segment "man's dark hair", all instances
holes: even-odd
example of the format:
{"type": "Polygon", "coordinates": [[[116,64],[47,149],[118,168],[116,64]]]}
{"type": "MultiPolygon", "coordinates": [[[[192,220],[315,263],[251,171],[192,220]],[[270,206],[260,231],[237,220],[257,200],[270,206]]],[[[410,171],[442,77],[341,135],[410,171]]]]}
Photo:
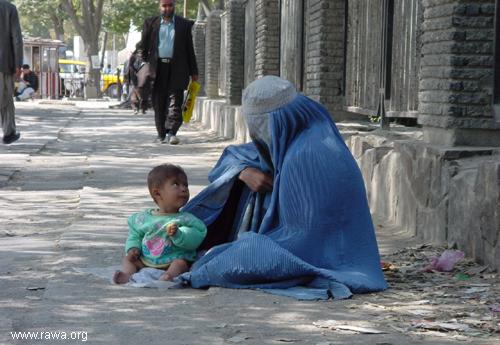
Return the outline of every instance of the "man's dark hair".
{"type": "Polygon", "coordinates": [[[153,168],[149,173],[147,179],[149,192],[153,198],[152,191],[155,188],[160,188],[166,180],[173,177],[182,176],[187,177],[185,171],[179,166],[171,164],[163,164],[153,168]]]}
{"type": "Polygon", "coordinates": [[[26,64],[23,64],[22,67],[22,69],[30,69],[30,65],[26,64]]]}

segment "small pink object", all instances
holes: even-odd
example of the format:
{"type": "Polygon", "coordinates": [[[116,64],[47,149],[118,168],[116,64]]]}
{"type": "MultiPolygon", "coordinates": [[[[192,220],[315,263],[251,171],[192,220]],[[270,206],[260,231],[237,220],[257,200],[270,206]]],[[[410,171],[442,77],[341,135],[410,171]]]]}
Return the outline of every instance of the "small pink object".
{"type": "Polygon", "coordinates": [[[453,271],[455,265],[466,256],[462,251],[449,250],[445,250],[439,258],[435,257],[431,258],[431,263],[423,269],[427,272],[437,271],[444,272],[449,272],[453,271]]]}
{"type": "Polygon", "coordinates": [[[500,312],[500,305],[493,305],[489,306],[490,310],[495,313],[500,312]]]}

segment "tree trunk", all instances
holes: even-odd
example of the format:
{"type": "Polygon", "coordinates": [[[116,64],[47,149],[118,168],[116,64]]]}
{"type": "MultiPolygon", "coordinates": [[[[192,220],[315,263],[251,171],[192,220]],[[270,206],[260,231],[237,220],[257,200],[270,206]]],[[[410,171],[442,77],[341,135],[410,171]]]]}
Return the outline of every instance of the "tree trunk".
{"type": "Polygon", "coordinates": [[[64,27],[64,19],[60,19],[59,17],[55,15],[51,15],[51,19],[52,21],[55,34],[55,39],[59,40],[64,41],[64,36],[65,32],[64,27]]]}
{"type": "MultiPolygon", "coordinates": [[[[100,82],[101,75],[100,68],[94,69],[92,65],[92,56],[98,56],[99,52],[98,43],[97,39],[93,44],[89,44],[85,43],[85,50],[87,57],[87,75],[86,86],[95,89],[97,97],[101,97],[100,82]]],[[[85,42],[85,38],[84,41],[85,42]]]]}
{"type": "Polygon", "coordinates": [[[80,0],[80,10],[78,13],[72,0],[64,0],[64,5],[73,24],[76,30],[82,38],[84,42],[87,57],[88,77],[86,81],[88,87],[95,88],[96,95],[100,96],[100,69],[93,69],[91,57],[99,54],[99,35],[101,30],[103,6],[104,0],[80,0]]]}

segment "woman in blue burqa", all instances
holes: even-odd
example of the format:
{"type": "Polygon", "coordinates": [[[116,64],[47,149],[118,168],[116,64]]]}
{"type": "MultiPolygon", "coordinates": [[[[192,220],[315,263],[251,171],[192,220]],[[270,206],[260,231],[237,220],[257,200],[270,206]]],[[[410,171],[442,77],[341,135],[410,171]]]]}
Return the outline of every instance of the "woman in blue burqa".
{"type": "Polygon", "coordinates": [[[253,142],[227,147],[209,176],[210,184],[186,205],[184,211],[192,212],[209,226],[207,236],[200,248],[201,257],[182,278],[196,288],[212,286],[261,289],[267,292],[304,299],[348,298],[354,293],[363,293],[383,290],[387,287],[380,266],[379,252],[360,170],[326,109],[320,104],[297,92],[290,82],[274,76],[266,76],[251,83],[243,92],[242,110],[253,142]]]}

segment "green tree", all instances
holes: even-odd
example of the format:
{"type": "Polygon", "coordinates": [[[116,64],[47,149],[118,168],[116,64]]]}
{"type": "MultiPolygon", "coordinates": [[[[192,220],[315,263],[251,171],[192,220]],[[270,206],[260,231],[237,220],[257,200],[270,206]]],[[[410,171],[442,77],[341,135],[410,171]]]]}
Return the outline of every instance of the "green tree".
{"type": "Polygon", "coordinates": [[[87,57],[87,65],[89,73],[89,77],[86,84],[90,87],[94,87],[98,96],[100,93],[99,87],[100,85],[100,69],[92,69],[91,56],[97,56],[99,51],[99,36],[101,32],[103,17],[103,11],[105,0],[61,0],[77,33],[81,36],[85,46],[85,53],[87,57]]]}
{"type": "Polygon", "coordinates": [[[62,5],[61,0],[17,0],[14,2],[17,6],[20,14],[23,31],[32,36],[38,36],[46,38],[50,37],[64,41],[65,30],[64,25],[68,17],[65,10],[62,5]],[[50,35],[51,30],[54,34],[50,35]]]}
{"type": "MultiPolygon", "coordinates": [[[[108,33],[123,34],[128,32],[131,24],[137,28],[141,29],[145,19],[158,13],[159,11],[159,0],[110,0],[105,3],[104,8],[103,27],[108,33]]],[[[176,5],[176,14],[183,15],[185,1],[187,5],[187,17],[194,20],[197,16],[198,6],[200,2],[204,3],[209,9],[214,7],[214,3],[217,3],[221,0],[177,0],[176,5]]]]}

